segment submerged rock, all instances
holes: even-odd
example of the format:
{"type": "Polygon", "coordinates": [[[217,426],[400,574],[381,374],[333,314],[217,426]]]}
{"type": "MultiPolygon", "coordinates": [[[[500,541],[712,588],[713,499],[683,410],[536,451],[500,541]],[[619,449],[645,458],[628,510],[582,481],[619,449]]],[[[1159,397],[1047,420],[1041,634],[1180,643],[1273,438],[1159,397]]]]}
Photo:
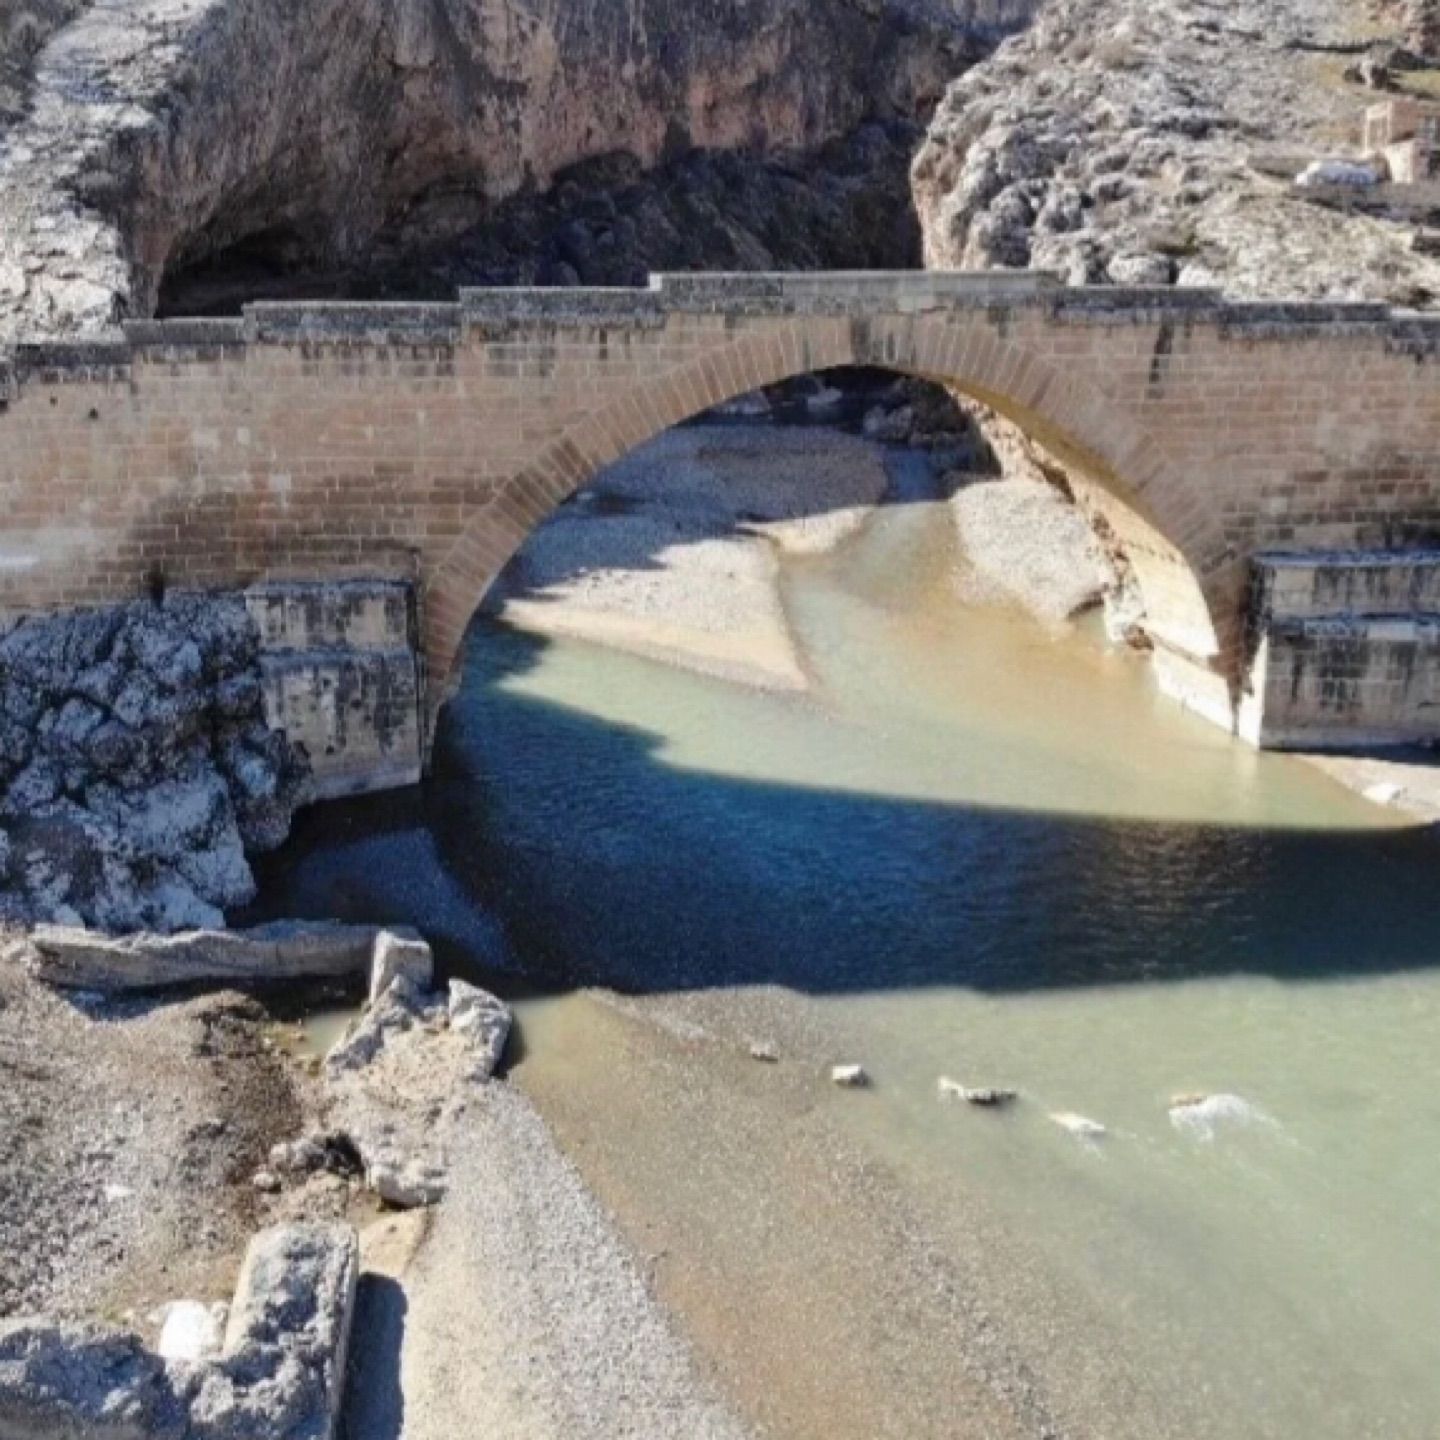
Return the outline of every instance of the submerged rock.
{"type": "Polygon", "coordinates": [[[1202,1142],[1212,1142],[1221,1130],[1228,1128],[1276,1127],[1276,1121],[1259,1107],[1237,1095],[1226,1093],[1210,1094],[1185,1094],[1173,1098],[1168,1106],[1172,1126],[1182,1133],[1202,1142]]]}
{"type": "Polygon", "coordinates": [[[1008,1104],[1018,1099],[1018,1091],[1012,1088],[996,1087],[968,1087],[948,1077],[941,1077],[936,1085],[942,1099],[958,1099],[978,1107],[997,1108],[1008,1104]]]}
{"type": "Polygon", "coordinates": [[[1084,1141],[1096,1141],[1108,1135],[1108,1128],[1099,1122],[1074,1112],[1062,1112],[1051,1112],[1048,1118],[1067,1132],[1084,1141]]]}

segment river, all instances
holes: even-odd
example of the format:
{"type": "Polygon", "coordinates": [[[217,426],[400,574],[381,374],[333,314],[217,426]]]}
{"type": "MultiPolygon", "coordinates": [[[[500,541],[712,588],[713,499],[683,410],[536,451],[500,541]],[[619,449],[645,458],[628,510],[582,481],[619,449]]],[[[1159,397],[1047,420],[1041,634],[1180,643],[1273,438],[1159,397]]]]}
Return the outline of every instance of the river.
{"type": "Polygon", "coordinates": [[[631,1240],[711,1377],[761,1430],[781,1440],[983,1439],[1027,1435],[1194,1440],[1418,1440],[1440,1434],[1440,1098],[1433,1057],[1440,1028],[1440,844],[1290,757],[1256,755],[1155,695],[1142,658],[1107,647],[1094,625],[1059,639],[1017,614],[962,605],[954,585],[954,530],[917,457],[892,453],[892,500],[834,554],[786,561],[783,598],[811,683],[806,694],[763,693],[600,647],[478,621],[433,778],[407,810],[370,800],[304,825],[266,873],[278,908],[408,918],[437,936],[454,964],[503,947],[531,979],[495,982],[517,998],[521,1040],[511,1071],[631,1240]],[[991,1111],[940,1096],[938,1079],[1016,1088],[1016,1102],[991,1111]],[[829,1084],[829,1065],[863,1063],[874,1083],[855,1092],[829,1084]],[[1105,1134],[1079,1135],[1052,1115],[1086,1116],[1105,1134]],[[1173,1096],[1231,1097],[1172,1112],[1173,1096]]]}

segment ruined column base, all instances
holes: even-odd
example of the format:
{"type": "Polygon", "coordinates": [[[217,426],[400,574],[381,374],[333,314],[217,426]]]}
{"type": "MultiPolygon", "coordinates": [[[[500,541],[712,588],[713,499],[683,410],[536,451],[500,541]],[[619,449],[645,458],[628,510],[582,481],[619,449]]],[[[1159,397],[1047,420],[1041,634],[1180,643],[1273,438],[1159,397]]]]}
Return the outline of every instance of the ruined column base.
{"type": "Polygon", "coordinates": [[[421,684],[413,587],[397,580],[359,580],[324,582],[268,582],[249,588],[244,599],[261,632],[261,661],[267,722],[304,751],[310,763],[314,798],[326,799],[403,787],[419,782],[422,771],[424,740],[421,684]]]}

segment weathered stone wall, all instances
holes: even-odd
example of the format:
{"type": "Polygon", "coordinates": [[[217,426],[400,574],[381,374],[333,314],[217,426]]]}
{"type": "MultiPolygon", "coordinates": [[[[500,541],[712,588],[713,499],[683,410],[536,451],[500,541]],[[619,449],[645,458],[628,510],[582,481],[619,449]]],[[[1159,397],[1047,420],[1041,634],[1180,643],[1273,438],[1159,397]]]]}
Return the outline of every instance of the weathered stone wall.
{"type": "Polygon", "coordinates": [[[585,479],[646,438],[727,398],[803,372],[866,364],[933,379],[979,399],[1022,427],[1105,498],[1105,516],[1141,590],[1164,684],[1216,719],[1233,726],[1244,672],[1244,622],[1250,556],[1262,549],[1418,548],[1440,533],[1440,324],[1369,305],[1236,305],[1208,291],[1063,288],[1045,276],[926,274],[669,277],[645,291],[466,291],[455,306],[251,306],[242,321],[141,323],[115,343],[18,348],[0,421],[0,492],[10,524],[0,544],[0,606],[13,612],[117,599],[154,582],[231,588],[264,579],[381,576],[419,582],[432,705],[444,692],[464,629],[485,589],[534,524],[585,479]]]}
{"type": "Polygon", "coordinates": [[[399,582],[359,580],[335,583],[273,582],[248,589],[244,600],[260,632],[260,663],[267,723],[301,751],[309,763],[311,795],[323,799],[414,784],[420,778],[423,724],[413,587],[399,582]]]}
{"type": "Polygon", "coordinates": [[[1251,622],[1254,650],[1247,700],[1241,711],[1241,729],[1253,742],[1274,748],[1347,748],[1433,740],[1440,736],[1440,551],[1409,553],[1274,554],[1258,557],[1251,622]]]}

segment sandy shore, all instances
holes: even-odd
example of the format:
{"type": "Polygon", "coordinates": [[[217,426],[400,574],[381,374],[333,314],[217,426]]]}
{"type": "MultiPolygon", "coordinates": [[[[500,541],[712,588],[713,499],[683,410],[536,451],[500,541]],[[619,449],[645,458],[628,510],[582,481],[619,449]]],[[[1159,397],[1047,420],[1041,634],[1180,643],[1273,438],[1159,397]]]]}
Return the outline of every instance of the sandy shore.
{"type": "Polygon", "coordinates": [[[802,690],[807,684],[804,665],[786,621],[779,585],[782,556],[819,554],[833,549],[857,530],[888,488],[883,449],[873,443],[827,429],[777,429],[763,425],[698,425],[671,431],[598,476],[589,489],[535,533],[501,582],[495,607],[507,622],[536,632],[578,637],[736,682],[774,690],[802,690]]]}
{"type": "Polygon", "coordinates": [[[1010,604],[1024,610],[1049,628],[1063,626],[1073,615],[1098,603],[1111,574],[1105,556],[1088,523],[1076,508],[1050,484],[1036,479],[976,478],[958,487],[950,502],[963,556],[956,583],[962,599],[971,604],[1010,604]]]}
{"type": "MultiPolygon", "coordinates": [[[[814,1025],[814,1013],[782,991],[749,991],[621,999],[601,990],[570,998],[545,1026],[546,1062],[517,1070],[512,1082],[533,1098],[587,1182],[620,1217],[629,1243],[652,1256],[651,1284],[660,1301],[682,1316],[696,1347],[716,1367],[715,1381],[756,1432],[805,1440],[905,1440],[946,1435],[1025,1440],[1065,1433],[993,1297],[1015,1294],[1024,1268],[962,1194],[944,1196],[948,1237],[942,1250],[935,1229],[892,1174],[849,1136],[849,1117],[868,1097],[832,1086],[826,1076],[844,1038],[814,1025]],[[754,1038],[774,1047],[776,1061],[759,1064],[748,1052],[754,1038]]],[[[1029,1311],[1055,1322],[1054,1305],[1029,1311]]]]}

